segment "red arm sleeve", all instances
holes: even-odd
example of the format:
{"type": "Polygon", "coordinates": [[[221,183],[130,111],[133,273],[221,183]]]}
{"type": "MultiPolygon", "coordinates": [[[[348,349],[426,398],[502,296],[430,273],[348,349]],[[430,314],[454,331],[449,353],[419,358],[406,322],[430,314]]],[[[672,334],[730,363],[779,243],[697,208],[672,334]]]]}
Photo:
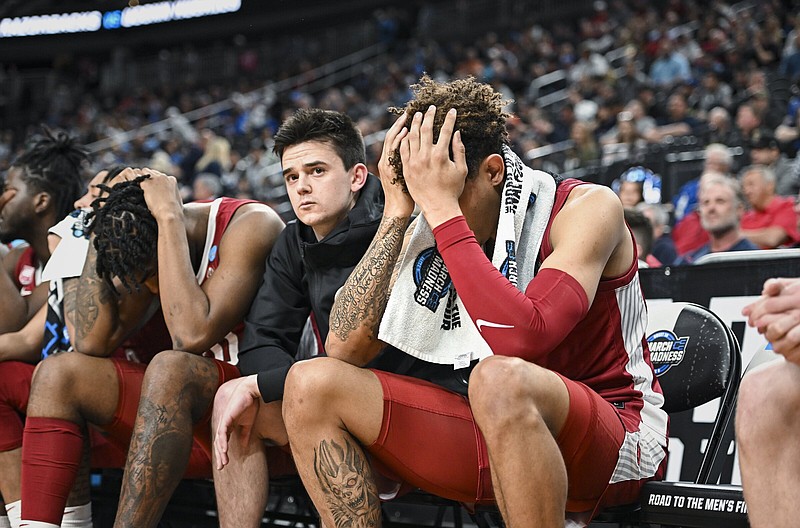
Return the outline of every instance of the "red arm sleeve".
{"type": "Polygon", "coordinates": [[[447,267],[454,285],[473,321],[495,354],[520,357],[535,363],[555,348],[588,312],[589,304],[585,291],[575,279],[561,270],[546,268],[541,270],[523,293],[516,288],[496,269],[485,255],[463,217],[459,216],[440,225],[434,231],[438,249],[447,267]]]}

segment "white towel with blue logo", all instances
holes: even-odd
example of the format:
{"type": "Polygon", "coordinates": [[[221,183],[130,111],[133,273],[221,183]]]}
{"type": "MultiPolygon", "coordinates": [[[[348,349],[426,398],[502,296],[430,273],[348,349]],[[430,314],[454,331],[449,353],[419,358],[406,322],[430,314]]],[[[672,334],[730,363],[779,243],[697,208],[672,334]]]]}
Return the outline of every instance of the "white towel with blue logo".
{"type": "MultiPolygon", "coordinates": [[[[465,368],[472,360],[479,360],[493,353],[478,331],[454,288],[443,260],[436,247],[432,230],[424,217],[420,216],[400,266],[400,270],[380,325],[378,339],[424,361],[440,364],[451,364],[456,368],[465,368]]],[[[536,261],[554,203],[556,186],[551,174],[527,167],[512,150],[504,145],[504,153],[506,175],[502,193],[496,240],[492,260],[493,265],[523,293],[536,272],[536,261]]]]}

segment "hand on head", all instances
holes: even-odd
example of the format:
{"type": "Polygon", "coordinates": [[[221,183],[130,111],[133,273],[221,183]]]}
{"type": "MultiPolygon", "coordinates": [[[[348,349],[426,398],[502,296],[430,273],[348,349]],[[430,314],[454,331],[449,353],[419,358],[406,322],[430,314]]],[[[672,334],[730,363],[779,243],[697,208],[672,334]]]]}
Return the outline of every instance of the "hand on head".
{"type": "Polygon", "coordinates": [[[414,209],[414,202],[403,181],[398,179],[395,170],[389,161],[400,146],[402,140],[407,135],[408,130],[404,125],[407,116],[403,113],[389,129],[386,134],[380,159],[378,163],[378,170],[385,197],[384,215],[389,216],[410,216],[414,209]]]}
{"type": "Polygon", "coordinates": [[[419,112],[415,114],[409,131],[401,140],[400,151],[403,167],[403,175],[410,194],[421,209],[432,228],[461,213],[458,201],[464,189],[467,173],[466,155],[460,132],[454,131],[457,113],[454,108],[448,111],[441,128],[437,141],[434,141],[433,125],[437,108],[431,105],[424,115],[419,112]],[[453,155],[451,160],[450,152],[451,146],[453,155]]]}
{"type": "Polygon", "coordinates": [[[157,170],[146,168],[135,168],[131,169],[126,169],[121,175],[127,173],[125,179],[130,180],[144,175],[149,176],[140,183],[147,206],[150,211],[157,220],[167,214],[182,214],[182,202],[176,178],[165,174],[157,170]]]}

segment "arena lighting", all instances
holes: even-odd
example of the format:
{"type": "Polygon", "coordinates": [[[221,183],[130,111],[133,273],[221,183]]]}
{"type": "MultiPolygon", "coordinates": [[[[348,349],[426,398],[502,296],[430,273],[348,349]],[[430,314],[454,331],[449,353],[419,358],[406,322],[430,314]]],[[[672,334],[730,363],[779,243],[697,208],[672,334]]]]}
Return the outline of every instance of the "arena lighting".
{"type": "Polygon", "coordinates": [[[241,0],[174,0],[127,7],[123,9],[102,13],[98,11],[6,18],[0,20],[0,38],[97,31],[102,28],[109,30],[113,29],[134,27],[234,12],[241,8],[241,0]]]}
{"type": "Polygon", "coordinates": [[[11,18],[0,19],[0,38],[7,37],[13,37],[96,31],[102,27],[102,15],[99,11],[81,12],[11,18]]]}

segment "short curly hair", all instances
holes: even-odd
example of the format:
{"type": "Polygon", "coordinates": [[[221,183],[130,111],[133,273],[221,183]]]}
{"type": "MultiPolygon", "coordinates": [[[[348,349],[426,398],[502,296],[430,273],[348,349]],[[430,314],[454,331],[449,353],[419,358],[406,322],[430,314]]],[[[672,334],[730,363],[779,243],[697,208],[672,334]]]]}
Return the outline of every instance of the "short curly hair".
{"type": "Polygon", "coordinates": [[[96,269],[97,275],[109,285],[111,290],[116,292],[112,281],[114,277],[118,278],[128,291],[139,290],[141,285],[156,268],[157,258],[158,224],[146,204],[140,183],[150,175],[143,175],[129,181],[122,181],[110,187],[105,184],[97,185],[105,194],[92,202],[93,211],[87,216],[87,222],[91,222],[90,229],[94,234],[94,246],[97,252],[96,269]]]}
{"type": "MultiPolygon", "coordinates": [[[[502,109],[512,101],[504,100],[502,95],[493,89],[490,85],[476,81],[474,77],[449,81],[444,83],[436,81],[426,74],[422,76],[419,82],[410,87],[414,96],[403,108],[391,107],[390,112],[407,115],[406,127],[410,127],[415,112],[425,112],[431,104],[437,107],[434,123],[434,138],[438,137],[439,132],[449,109],[456,108],[458,112],[454,129],[461,132],[461,138],[465,148],[468,171],[467,178],[474,178],[482,161],[491,154],[502,154],[502,146],[508,143],[508,133],[506,129],[506,121],[511,116],[502,109]]],[[[402,163],[397,149],[388,160],[397,175],[392,183],[400,182],[405,188],[405,183],[402,174],[402,163]]]]}

